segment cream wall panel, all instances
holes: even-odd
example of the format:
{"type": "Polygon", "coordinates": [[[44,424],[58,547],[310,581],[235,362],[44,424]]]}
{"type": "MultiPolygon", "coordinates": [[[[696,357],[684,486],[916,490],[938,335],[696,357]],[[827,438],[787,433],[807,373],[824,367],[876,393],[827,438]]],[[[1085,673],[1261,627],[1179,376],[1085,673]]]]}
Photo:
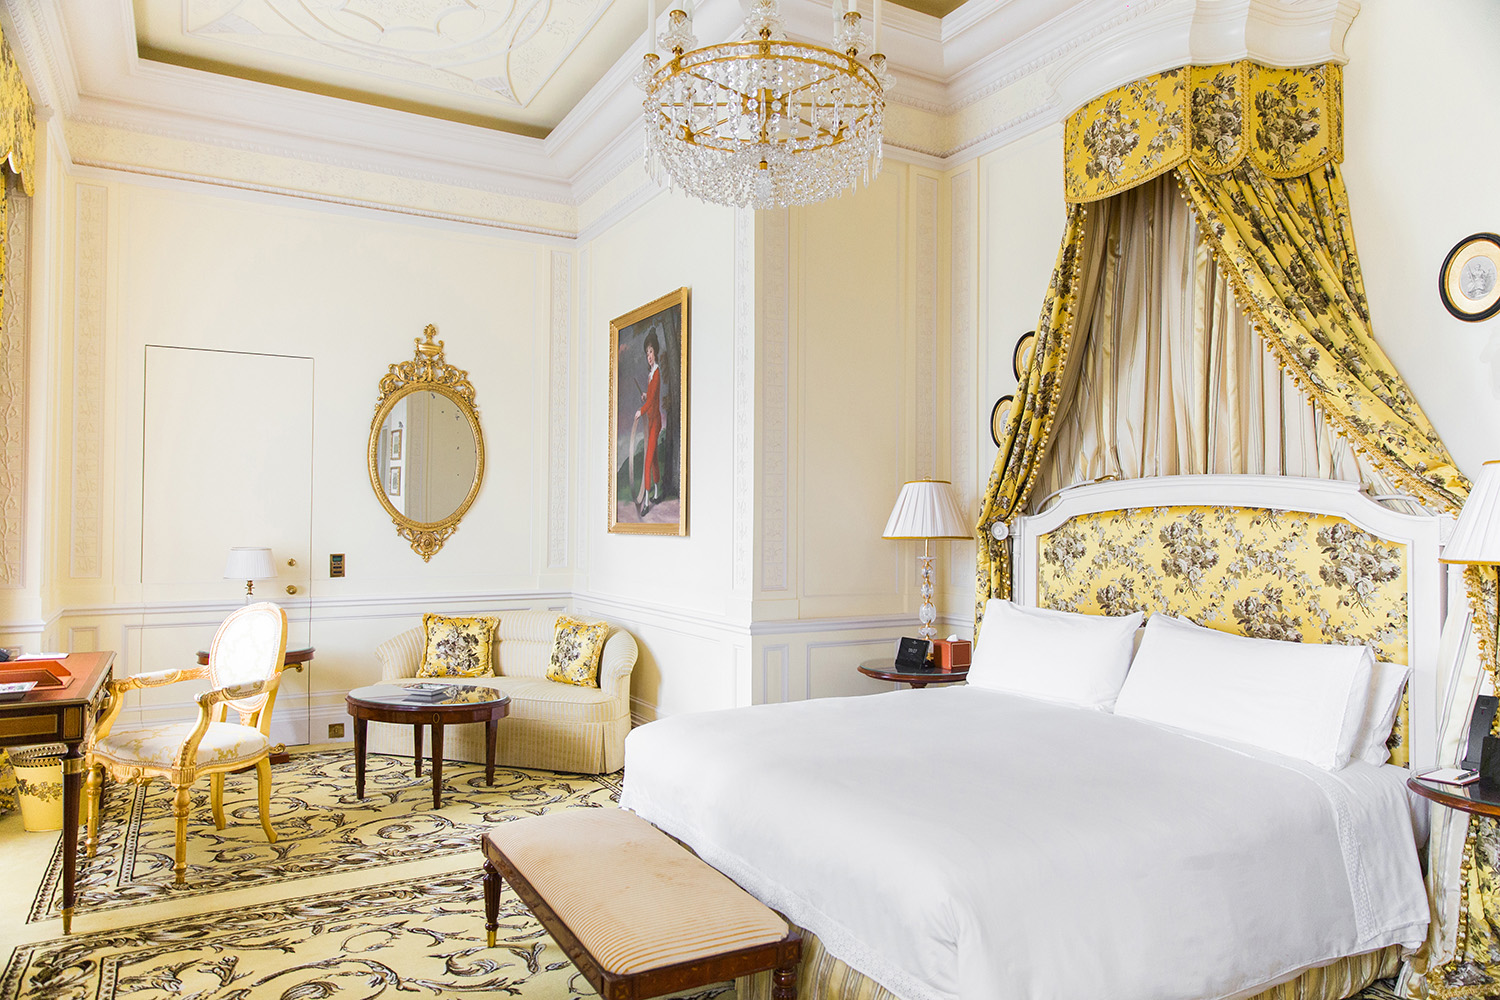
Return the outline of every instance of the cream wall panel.
{"type": "Polygon", "coordinates": [[[707,205],[677,194],[661,194],[641,206],[587,244],[588,266],[581,271],[583,317],[580,405],[576,409],[585,464],[579,473],[582,532],[587,567],[578,576],[579,606],[627,626],[638,638],[642,655],[632,679],[633,712],[643,718],[728,707],[736,703],[736,642],[748,646],[733,589],[734,511],[735,216],[733,210],[707,205]],[[690,287],[688,383],[688,536],[613,535],[607,531],[609,465],[609,321],[681,286],[690,287]]]}
{"type": "Polygon", "coordinates": [[[1436,286],[1439,267],[1452,245],[1473,232],[1500,230],[1500,194],[1494,182],[1495,164],[1500,161],[1500,133],[1475,117],[1473,98],[1500,92],[1500,63],[1493,54],[1500,39],[1500,7],[1489,0],[1455,0],[1434,6],[1397,0],[1365,0],[1345,40],[1350,60],[1344,71],[1345,159],[1343,166],[1375,335],[1422,405],[1463,471],[1473,477],[1482,463],[1500,456],[1500,321],[1469,323],[1454,319],[1441,305],[1436,286]]]}
{"type": "Polygon", "coordinates": [[[732,495],[734,282],[734,212],[674,194],[657,197],[591,243],[589,327],[582,336],[588,352],[587,414],[580,412],[591,455],[585,474],[585,529],[589,537],[588,592],[722,614],[731,582],[733,501],[732,495]],[[683,286],[690,287],[688,354],[688,533],[686,537],[607,533],[609,458],[609,322],[616,317],[683,286]]]}
{"type": "Polygon", "coordinates": [[[795,527],[800,563],[800,618],[899,611],[904,601],[904,545],[880,538],[900,484],[914,476],[916,338],[908,308],[906,167],[889,164],[867,190],[792,212],[794,311],[792,355],[797,369],[792,434],[797,465],[795,527]]]}
{"type": "MultiPolygon", "coordinates": [[[[545,248],[454,228],[343,214],[311,207],[185,190],[119,184],[119,319],[112,338],[121,357],[119,421],[122,444],[119,473],[122,497],[138,497],[141,368],[145,343],[308,356],[313,360],[314,491],[312,572],[314,593],[342,596],[499,589],[534,582],[545,497],[531,471],[545,448],[546,337],[536,291],[545,248]],[[450,363],[467,370],[474,385],[487,452],[486,482],[455,537],[426,565],[402,540],[371,492],[364,457],[379,379],[391,364],[411,358],[413,342],[428,322],[436,324],[450,363]],[[348,576],[340,581],[327,578],[327,552],[345,552],[348,576]]],[[[132,572],[119,574],[123,593],[139,575],[134,544],[123,547],[132,572]]]]}

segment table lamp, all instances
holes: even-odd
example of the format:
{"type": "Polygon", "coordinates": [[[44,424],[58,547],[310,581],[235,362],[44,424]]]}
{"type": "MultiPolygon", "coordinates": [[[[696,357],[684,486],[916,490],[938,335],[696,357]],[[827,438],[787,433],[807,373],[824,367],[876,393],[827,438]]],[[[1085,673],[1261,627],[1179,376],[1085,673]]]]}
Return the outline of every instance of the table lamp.
{"type": "MultiPolygon", "coordinates": [[[[1439,559],[1446,563],[1485,565],[1500,565],[1500,459],[1484,463],[1461,510],[1451,538],[1443,549],[1439,559]]],[[[1481,763],[1481,782],[1493,782],[1500,778],[1500,762],[1494,758],[1500,750],[1500,741],[1486,736],[1482,761],[1488,757],[1488,767],[1481,763]]],[[[1497,594],[1496,622],[1500,627],[1500,594],[1497,594]]]]}
{"type": "Polygon", "coordinates": [[[919,560],[922,602],[919,614],[921,638],[930,642],[936,635],[936,611],[933,599],[932,571],[933,559],[928,550],[929,540],[936,538],[967,538],[971,536],[970,526],[961,511],[950,481],[920,480],[906,483],[902,488],[883,533],[883,537],[897,539],[921,539],[925,543],[919,560]]]}
{"type": "Polygon", "coordinates": [[[222,576],[226,579],[246,580],[245,604],[249,604],[253,596],[253,582],[261,580],[274,579],[277,575],[270,549],[265,547],[232,547],[222,576]]]}

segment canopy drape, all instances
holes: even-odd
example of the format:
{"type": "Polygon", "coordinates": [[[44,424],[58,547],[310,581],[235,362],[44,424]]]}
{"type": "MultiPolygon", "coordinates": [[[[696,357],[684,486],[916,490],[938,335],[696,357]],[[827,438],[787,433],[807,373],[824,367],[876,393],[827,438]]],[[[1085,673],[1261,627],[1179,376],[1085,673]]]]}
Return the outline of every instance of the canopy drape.
{"type": "MultiPolygon", "coordinates": [[[[1038,324],[1036,344],[1002,428],[1001,445],[983,500],[977,532],[976,639],[987,599],[1010,594],[1009,522],[1056,489],[1096,476],[1238,471],[1357,477],[1385,492],[1394,488],[1433,510],[1455,513],[1470,489],[1427,417],[1374,338],[1339,163],[1342,156],[1341,72],[1335,65],[1279,70],[1244,61],[1226,65],[1180,68],[1145,78],[1089,102],[1067,121],[1065,190],[1069,204],[1063,241],[1038,324]],[[1227,285],[1241,318],[1224,320],[1215,372],[1162,365],[1171,331],[1158,324],[1153,391],[1140,379],[1139,366],[1119,365],[1121,309],[1141,313],[1124,327],[1150,325],[1174,306],[1130,300],[1149,293],[1121,279],[1126,248],[1117,197],[1167,173],[1190,205],[1204,252],[1187,271],[1155,284],[1202,309],[1219,308],[1203,278],[1227,285]],[[1275,467],[1288,456],[1262,441],[1257,463],[1246,459],[1246,426],[1204,426],[1208,415],[1174,411],[1172,401],[1238,400],[1243,415],[1246,393],[1259,392],[1267,429],[1273,388],[1279,415],[1310,433],[1312,467],[1275,467]],[[1245,363],[1235,323],[1251,331],[1286,384],[1245,363]],[[1118,406],[1122,392],[1137,396],[1123,412],[1118,406]],[[1241,469],[1232,467],[1237,434],[1241,469]]],[[[1498,991],[1500,982],[1500,882],[1470,832],[1460,872],[1443,857],[1431,863],[1433,899],[1447,892],[1445,871],[1461,877],[1463,902],[1456,931],[1435,919],[1426,959],[1444,968],[1425,983],[1435,995],[1498,991]]],[[[1494,677],[1494,569],[1470,567],[1465,578],[1485,666],[1494,677]]],[[[1134,195],[1133,218],[1163,203],[1159,193],[1134,195]]],[[[1484,842],[1500,846],[1500,834],[1489,824],[1484,842]]]]}

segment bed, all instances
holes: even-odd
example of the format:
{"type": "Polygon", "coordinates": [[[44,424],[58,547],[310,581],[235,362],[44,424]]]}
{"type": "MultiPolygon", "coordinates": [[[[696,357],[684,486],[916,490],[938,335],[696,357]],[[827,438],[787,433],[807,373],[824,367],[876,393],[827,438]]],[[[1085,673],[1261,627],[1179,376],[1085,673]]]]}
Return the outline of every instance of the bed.
{"type": "Polygon", "coordinates": [[[1445,600],[1437,518],[1389,510],[1351,484],[1282,478],[1196,476],[1105,483],[1067,491],[1051,508],[1017,522],[1015,595],[1018,605],[1093,616],[1166,613],[1226,632],[1305,644],[1370,645],[1381,660],[1410,667],[1401,713],[1379,755],[1333,770],[1243,742],[971,685],[755,707],[662,720],[631,733],[622,803],[678,839],[811,934],[800,982],[802,995],[945,1000],[1096,997],[1157,1000],[1260,996],[1339,997],[1394,971],[1400,955],[1423,942],[1429,913],[1418,860],[1427,814],[1404,790],[1406,766],[1428,766],[1437,756],[1438,645],[1445,600]]]}

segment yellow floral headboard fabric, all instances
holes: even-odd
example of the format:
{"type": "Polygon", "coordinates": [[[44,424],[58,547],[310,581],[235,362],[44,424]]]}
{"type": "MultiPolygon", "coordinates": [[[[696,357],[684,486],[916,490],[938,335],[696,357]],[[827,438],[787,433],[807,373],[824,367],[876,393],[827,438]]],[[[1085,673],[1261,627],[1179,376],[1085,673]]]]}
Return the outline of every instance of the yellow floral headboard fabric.
{"type": "MultiPolygon", "coordinates": [[[[1407,547],[1380,538],[1337,516],[1233,506],[1162,506],[1079,514],[1037,540],[1037,605],[1080,613],[1122,615],[1135,611],[1164,612],[1231,633],[1289,641],[1373,645],[1378,659],[1408,664],[1407,547]]],[[[1405,705],[1392,738],[1392,763],[1405,764],[1405,705]]]]}
{"type": "Polygon", "coordinates": [[[1296,68],[1272,68],[1244,60],[1227,64],[1181,67],[1139,80],[1093,100],[1069,117],[1066,128],[1065,192],[1069,202],[1090,202],[1135,186],[1190,159],[1209,174],[1227,173],[1249,157],[1266,177],[1297,177],[1331,160],[1343,160],[1341,68],[1333,64],[1296,68]]]}

